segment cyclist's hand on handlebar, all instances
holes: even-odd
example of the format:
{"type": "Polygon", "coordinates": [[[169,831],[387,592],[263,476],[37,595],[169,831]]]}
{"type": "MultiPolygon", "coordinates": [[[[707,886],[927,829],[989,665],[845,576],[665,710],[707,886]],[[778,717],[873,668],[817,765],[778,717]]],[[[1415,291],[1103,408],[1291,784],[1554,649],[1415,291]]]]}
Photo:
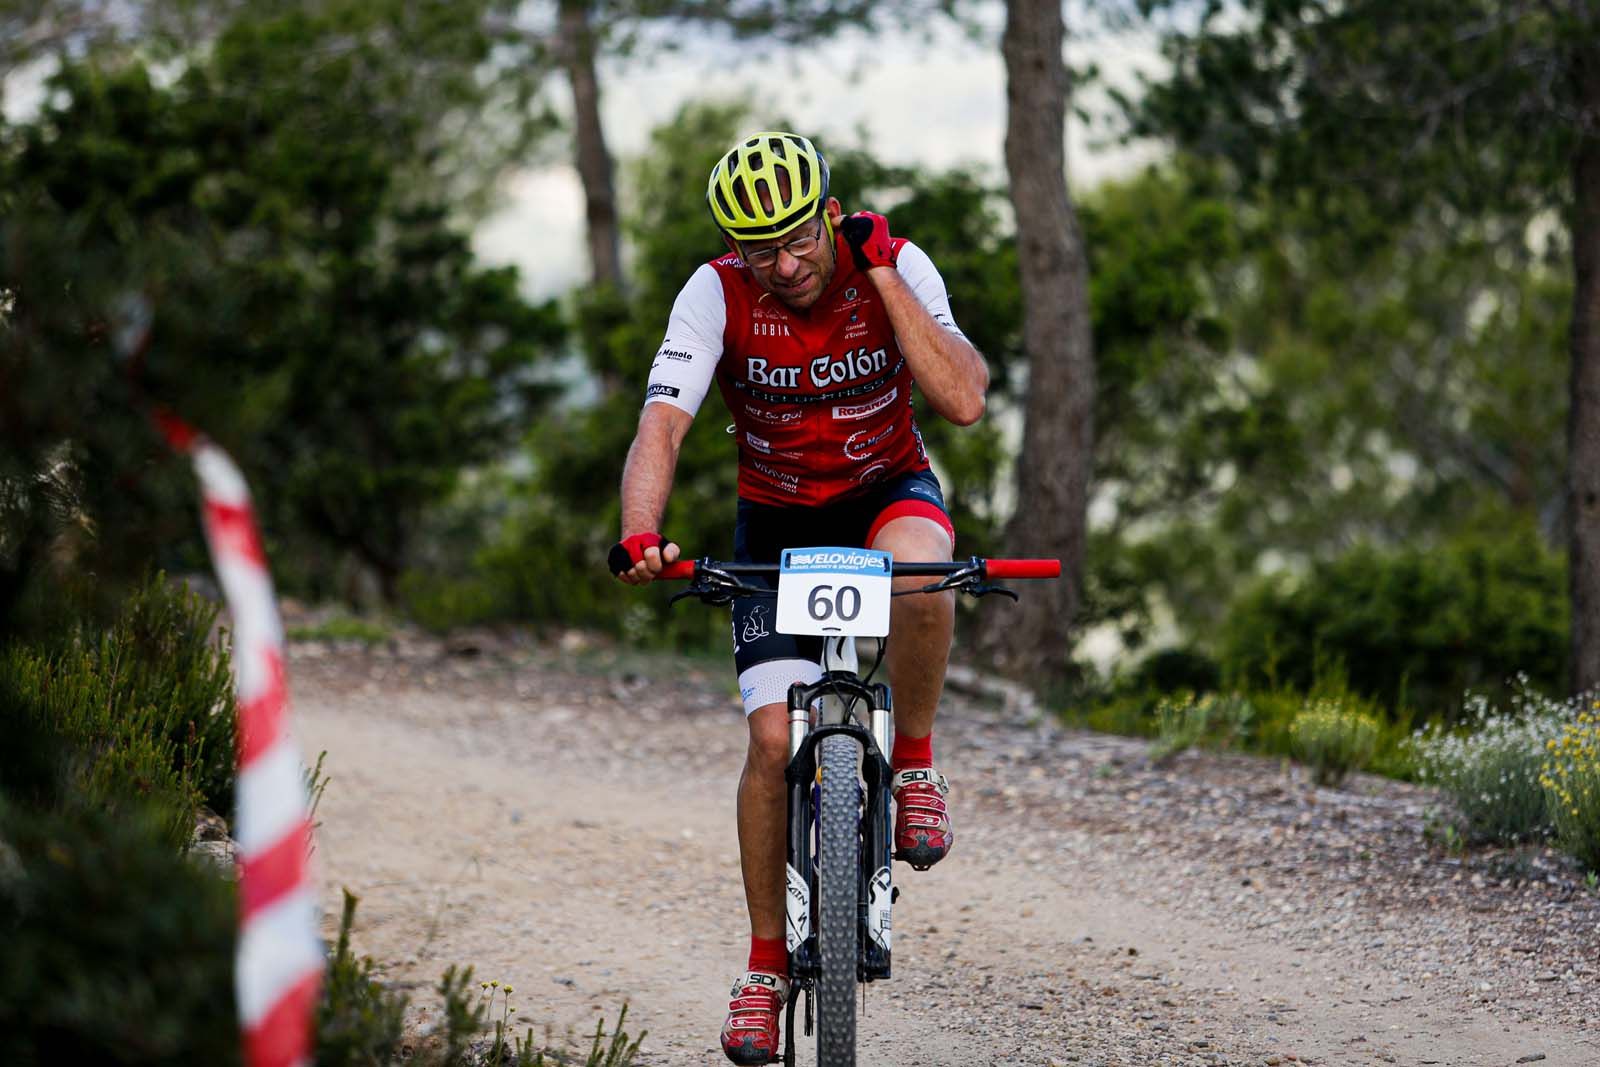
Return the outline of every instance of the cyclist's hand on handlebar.
{"type": "Polygon", "coordinates": [[[679,546],[655,532],[634,533],[612,546],[608,556],[608,566],[615,577],[628,584],[639,585],[647,584],[659,574],[664,566],[677,560],[680,553],[679,546]]]}

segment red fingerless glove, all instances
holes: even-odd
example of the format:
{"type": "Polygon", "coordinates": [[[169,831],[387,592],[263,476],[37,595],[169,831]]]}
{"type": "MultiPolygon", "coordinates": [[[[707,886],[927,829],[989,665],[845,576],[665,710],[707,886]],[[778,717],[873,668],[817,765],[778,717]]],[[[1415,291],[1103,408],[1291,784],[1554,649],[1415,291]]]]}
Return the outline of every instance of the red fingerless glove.
{"type": "Polygon", "coordinates": [[[632,535],[613,545],[608,554],[608,565],[614,576],[630,570],[644,558],[644,550],[650,547],[663,548],[668,542],[659,533],[645,532],[632,535]]]}
{"type": "Polygon", "coordinates": [[[883,266],[892,267],[896,266],[896,255],[885,216],[869,212],[860,212],[849,216],[841,224],[841,232],[850,248],[856,267],[863,272],[873,267],[883,266]]]}

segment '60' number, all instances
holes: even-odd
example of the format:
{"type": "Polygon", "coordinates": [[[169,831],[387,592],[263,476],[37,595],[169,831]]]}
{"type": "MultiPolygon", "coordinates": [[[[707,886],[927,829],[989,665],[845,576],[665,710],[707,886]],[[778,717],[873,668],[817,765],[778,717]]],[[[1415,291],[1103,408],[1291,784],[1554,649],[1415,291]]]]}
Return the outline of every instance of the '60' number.
{"type": "Polygon", "coordinates": [[[826,584],[819,584],[813,588],[808,598],[807,607],[811,617],[821,623],[834,616],[845,622],[853,621],[861,610],[861,594],[858,588],[848,585],[839,586],[836,592],[832,592],[834,587],[826,584]]]}

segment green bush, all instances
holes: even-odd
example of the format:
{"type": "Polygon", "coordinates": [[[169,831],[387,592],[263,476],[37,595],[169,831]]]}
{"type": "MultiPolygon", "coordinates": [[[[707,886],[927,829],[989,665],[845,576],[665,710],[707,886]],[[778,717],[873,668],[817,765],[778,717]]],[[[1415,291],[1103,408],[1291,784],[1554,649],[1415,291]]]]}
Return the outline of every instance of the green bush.
{"type": "Polygon", "coordinates": [[[1201,693],[1216,691],[1222,686],[1221,668],[1214,659],[1199,649],[1174,647],[1158,650],[1142,660],[1132,672],[1129,683],[1135,689],[1167,693],[1186,691],[1201,693]]]}
{"type": "Polygon", "coordinates": [[[0,760],[0,785],[9,788],[11,778],[30,782],[23,800],[46,809],[79,803],[114,811],[155,812],[173,848],[188,843],[200,805],[226,812],[231,806],[236,715],[227,655],[209,641],[217,609],[157,576],[132,595],[114,624],[100,633],[83,624],[53,648],[13,640],[0,649],[0,726],[8,735],[31,738],[28,744],[8,745],[0,760]]]}
{"type": "Polygon", "coordinates": [[[1157,738],[1151,749],[1152,759],[1163,761],[1196,744],[1211,748],[1231,748],[1246,745],[1254,734],[1256,711],[1250,699],[1240,693],[1194,695],[1186,693],[1176,699],[1163,699],[1157,704],[1158,729],[1157,738]]]}
{"type": "Polygon", "coordinates": [[[1514,696],[1510,711],[1501,712],[1482,694],[1468,698],[1466,727],[1450,730],[1437,726],[1417,733],[1411,743],[1420,780],[1439,788],[1449,797],[1465,822],[1465,836],[1471,840],[1509,844],[1540,837],[1550,831],[1550,813],[1541,779],[1548,742],[1560,735],[1564,707],[1523,689],[1514,696]]]}
{"type": "Polygon", "coordinates": [[[162,820],[127,804],[114,813],[78,805],[61,812],[30,811],[0,799],[0,1030],[8,1064],[237,1064],[238,1034],[233,991],[233,960],[236,911],[233,886],[208,868],[184,859],[172,846],[162,820]]]}
{"type": "Polygon", "coordinates": [[[1290,742],[1296,758],[1311,768],[1314,781],[1321,786],[1338,786],[1351,772],[1361,769],[1376,751],[1380,735],[1380,720],[1376,715],[1333,699],[1321,698],[1309,700],[1290,726],[1290,742]]]}
{"type": "Polygon", "coordinates": [[[389,1061],[399,1047],[407,998],[402,994],[390,992],[372,978],[373,961],[369,957],[356,958],[350,950],[350,932],[358,899],[345,889],[340,929],[334,954],[328,960],[316,1023],[316,1046],[318,1067],[379,1067],[389,1061]]]}
{"type": "Polygon", "coordinates": [[[1463,692],[1503,686],[1518,673],[1526,673],[1535,685],[1552,689],[1565,682],[1568,608],[1564,562],[1527,527],[1469,534],[1436,548],[1416,547],[1388,550],[1366,546],[1314,567],[1299,579],[1281,576],[1263,582],[1232,603],[1221,627],[1220,649],[1224,675],[1242,688],[1282,687],[1311,689],[1320,663],[1345,664],[1351,688],[1390,707],[1409,705],[1457,719],[1463,692]]]}
{"type": "Polygon", "coordinates": [[[1557,842],[1561,848],[1579,860],[1591,872],[1600,872],[1600,700],[1590,699],[1589,707],[1580,711],[1575,720],[1564,724],[1559,736],[1547,742],[1547,757],[1541,769],[1541,783],[1546,791],[1557,842]]]}

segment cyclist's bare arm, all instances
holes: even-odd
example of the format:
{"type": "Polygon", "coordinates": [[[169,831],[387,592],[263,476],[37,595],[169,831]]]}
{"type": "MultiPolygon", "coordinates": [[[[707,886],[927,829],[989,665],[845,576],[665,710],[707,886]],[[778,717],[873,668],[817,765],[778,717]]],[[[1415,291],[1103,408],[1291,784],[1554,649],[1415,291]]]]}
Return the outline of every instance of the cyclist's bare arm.
{"type": "MultiPolygon", "coordinates": [[[[659,531],[672,485],[680,448],[693,421],[692,415],[667,403],[647,403],[641,413],[637,433],[626,458],[621,487],[621,537],[625,539],[633,534],[659,531]]],[[[669,543],[660,548],[651,547],[644,550],[643,559],[630,571],[621,573],[618,577],[629,584],[642,585],[652,581],[664,565],[677,560],[680,550],[676,544],[669,543]]]]}
{"type": "Polygon", "coordinates": [[[962,336],[942,326],[925,307],[895,267],[875,267],[866,272],[880,294],[913,377],[935,412],[960,426],[975,423],[984,414],[989,372],[981,353],[962,336]]]}

